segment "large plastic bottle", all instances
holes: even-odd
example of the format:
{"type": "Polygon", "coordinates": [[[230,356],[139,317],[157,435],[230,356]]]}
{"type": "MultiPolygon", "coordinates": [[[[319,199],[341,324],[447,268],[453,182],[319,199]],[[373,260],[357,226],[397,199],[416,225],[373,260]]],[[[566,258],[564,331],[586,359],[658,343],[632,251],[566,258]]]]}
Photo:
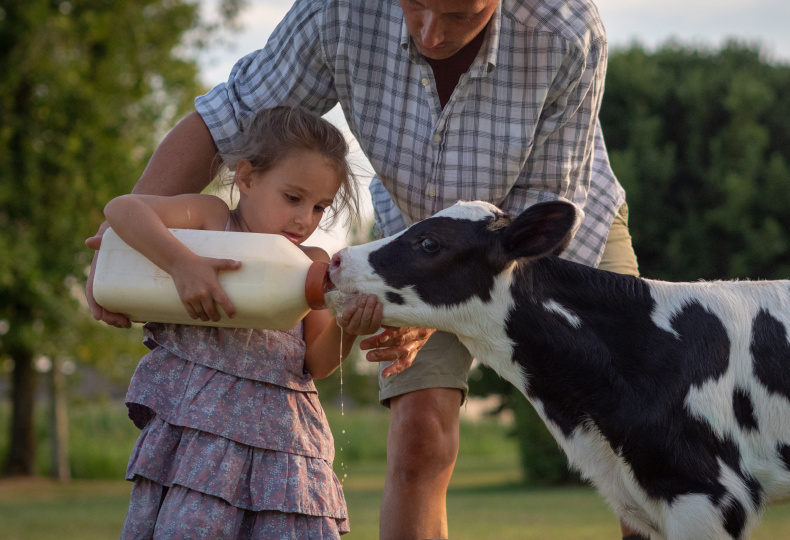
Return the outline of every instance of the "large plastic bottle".
{"type": "Polygon", "coordinates": [[[96,301],[107,310],[124,314],[132,321],[176,323],[197,325],[282,330],[292,329],[311,309],[324,309],[324,292],[328,282],[327,271],[328,263],[312,261],[302,250],[280,235],[180,229],[169,229],[181,242],[198,255],[217,258],[227,258],[242,261],[240,270],[220,272],[219,282],[236,308],[235,318],[228,318],[219,307],[222,318],[216,322],[190,318],[179,297],[171,276],[128,245],[110,228],[104,233],[96,264],[93,291],[96,301]]]}

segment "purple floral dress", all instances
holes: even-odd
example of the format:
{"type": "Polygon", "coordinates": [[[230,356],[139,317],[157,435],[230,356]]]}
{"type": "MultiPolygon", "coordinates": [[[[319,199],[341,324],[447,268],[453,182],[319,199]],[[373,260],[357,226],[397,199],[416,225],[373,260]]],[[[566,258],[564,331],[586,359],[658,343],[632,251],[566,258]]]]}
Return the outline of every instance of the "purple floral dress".
{"type": "Polygon", "coordinates": [[[126,478],[135,481],[121,539],[180,538],[242,539],[332,539],[349,531],[347,510],[341,486],[332,469],[334,441],[310,375],[304,369],[305,346],[301,324],[287,332],[203,327],[148,323],[145,328],[146,344],[153,350],[140,361],[125,397],[131,418],[142,430],[130,457],[126,478]]]}

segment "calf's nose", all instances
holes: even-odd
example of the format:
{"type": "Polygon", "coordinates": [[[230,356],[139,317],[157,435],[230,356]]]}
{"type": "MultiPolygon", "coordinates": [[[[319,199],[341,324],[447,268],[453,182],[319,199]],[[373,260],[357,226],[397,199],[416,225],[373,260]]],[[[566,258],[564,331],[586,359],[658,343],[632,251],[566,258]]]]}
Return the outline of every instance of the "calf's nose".
{"type": "Polygon", "coordinates": [[[331,259],[330,270],[334,270],[338,269],[341,265],[343,256],[344,249],[333,255],[331,259]]]}

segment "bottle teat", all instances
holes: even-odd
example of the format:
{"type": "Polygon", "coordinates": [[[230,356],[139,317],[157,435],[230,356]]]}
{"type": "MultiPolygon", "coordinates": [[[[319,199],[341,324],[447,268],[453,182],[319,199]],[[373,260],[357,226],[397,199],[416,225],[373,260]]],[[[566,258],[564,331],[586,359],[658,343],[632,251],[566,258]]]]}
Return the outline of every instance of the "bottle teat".
{"type": "Polygon", "coordinates": [[[312,309],[326,309],[326,305],[324,296],[325,292],[332,288],[328,272],[330,264],[326,262],[314,261],[308,269],[305,284],[305,295],[308,305],[312,309]]]}

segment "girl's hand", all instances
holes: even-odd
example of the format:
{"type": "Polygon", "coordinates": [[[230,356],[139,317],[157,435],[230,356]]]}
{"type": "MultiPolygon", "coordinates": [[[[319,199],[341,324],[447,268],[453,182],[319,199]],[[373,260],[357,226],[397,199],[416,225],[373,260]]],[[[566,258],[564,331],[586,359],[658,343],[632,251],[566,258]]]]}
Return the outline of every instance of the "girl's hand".
{"type": "Polygon", "coordinates": [[[383,308],[375,295],[360,297],[355,304],[347,307],[343,313],[334,317],[336,324],[327,310],[313,310],[306,316],[304,330],[306,346],[305,367],[312,377],[318,379],[329,376],[339,366],[338,351],[341,359],[346,359],[358,336],[371,334],[377,331],[381,324],[383,308]]]}
{"type": "MultiPolygon", "coordinates": [[[[85,293],[88,306],[95,320],[104,322],[106,324],[120,328],[131,328],[131,321],[123,314],[111,312],[99,305],[94,298],[93,291],[97,254],[94,254],[91,264],[87,281],[86,282],[85,293]]],[[[85,242],[86,246],[93,250],[98,251],[101,245],[102,236],[108,227],[108,223],[104,222],[97,233],[93,236],[86,239],[85,242]]]]}
{"type": "Polygon", "coordinates": [[[379,330],[381,326],[383,307],[375,295],[361,295],[357,301],[356,305],[349,306],[343,313],[336,318],[338,325],[342,328],[344,332],[354,336],[372,334],[379,330]]]}
{"type": "Polygon", "coordinates": [[[195,256],[183,259],[173,266],[171,273],[180,298],[187,312],[192,319],[199,319],[203,321],[219,321],[221,317],[217,304],[221,307],[227,316],[231,318],[235,316],[235,308],[218,281],[218,272],[238,270],[242,262],[229,259],[219,259],[207,257],[195,256]]]}

